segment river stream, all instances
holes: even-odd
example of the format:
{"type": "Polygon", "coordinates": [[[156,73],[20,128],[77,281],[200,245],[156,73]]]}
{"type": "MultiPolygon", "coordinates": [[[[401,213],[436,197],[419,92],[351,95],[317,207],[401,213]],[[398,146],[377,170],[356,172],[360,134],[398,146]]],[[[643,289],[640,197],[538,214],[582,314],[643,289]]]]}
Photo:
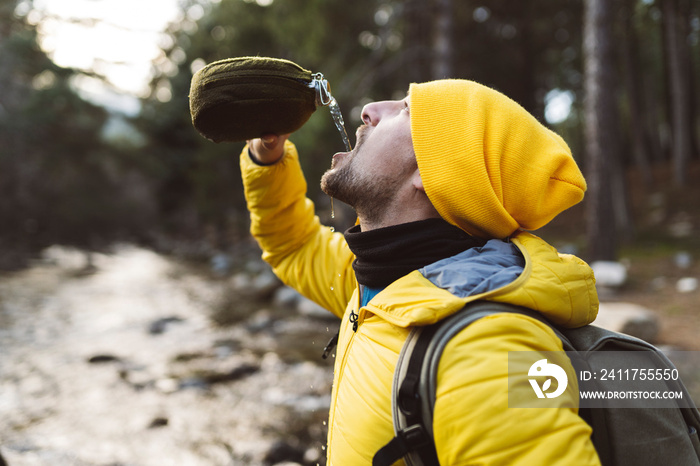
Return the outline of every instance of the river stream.
{"type": "Polygon", "coordinates": [[[132,246],[121,246],[110,254],[94,254],[93,267],[85,265],[83,253],[54,247],[43,259],[24,271],[0,275],[0,453],[9,466],[38,465],[106,465],[115,466],[324,464],[325,425],[332,381],[332,361],[322,361],[319,354],[338,324],[326,318],[304,316],[289,308],[236,295],[229,278],[212,278],[209,274],[150,251],[132,246]],[[228,325],[217,324],[216,309],[232,309],[236,315],[228,325]]]}

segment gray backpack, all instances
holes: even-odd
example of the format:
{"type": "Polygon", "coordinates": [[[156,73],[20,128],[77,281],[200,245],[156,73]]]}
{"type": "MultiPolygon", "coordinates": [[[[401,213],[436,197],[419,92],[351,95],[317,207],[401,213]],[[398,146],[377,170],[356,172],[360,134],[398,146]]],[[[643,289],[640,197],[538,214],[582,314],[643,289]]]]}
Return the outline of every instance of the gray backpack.
{"type": "MultiPolygon", "coordinates": [[[[389,466],[402,457],[409,466],[439,465],[433,439],[432,419],[435,400],[437,371],[441,354],[450,339],[473,322],[485,316],[501,313],[518,313],[527,315],[548,324],[562,341],[576,371],[586,370],[590,373],[600,373],[610,367],[610,358],[628,358],[630,354],[639,354],[665,374],[678,371],[668,358],[653,345],[633,337],[589,325],[576,329],[563,329],[545,321],[541,315],[525,308],[501,303],[477,301],[447,319],[430,326],[414,328],[407,339],[400,354],[395,373],[392,398],[395,437],[375,454],[372,466],[389,466]]],[[[682,399],[672,400],[672,408],[620,408],[586,407],[582,399],[579,415],[593,428],[592,440],[603,466],[638,465],[700,465],[700,442],[698,438],[700,427],[700,415],[687,390],[677,376],[671,380],[659,380],[656,387],[683,393],[682,399]]],[[[595,381],[586,382],[595,385],[595,381]]]]}

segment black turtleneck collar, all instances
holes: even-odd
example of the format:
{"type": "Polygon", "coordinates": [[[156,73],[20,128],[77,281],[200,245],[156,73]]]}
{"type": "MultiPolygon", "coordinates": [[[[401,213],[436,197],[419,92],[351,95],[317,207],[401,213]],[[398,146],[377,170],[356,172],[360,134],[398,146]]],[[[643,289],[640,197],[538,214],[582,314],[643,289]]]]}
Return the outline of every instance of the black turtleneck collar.
{"type": "Polygon", "coordinates": [[[442,259],[452,256],[472,247],[483,245],[486,241],[469,235],[460,229],[439,218],[433,218],[362,232],[358,224],[345,231],[345,238],[356,259],[353,264],[357,279],[360,284],[372,288],[383,288],[399,278],[415,270],[442,259]]]}

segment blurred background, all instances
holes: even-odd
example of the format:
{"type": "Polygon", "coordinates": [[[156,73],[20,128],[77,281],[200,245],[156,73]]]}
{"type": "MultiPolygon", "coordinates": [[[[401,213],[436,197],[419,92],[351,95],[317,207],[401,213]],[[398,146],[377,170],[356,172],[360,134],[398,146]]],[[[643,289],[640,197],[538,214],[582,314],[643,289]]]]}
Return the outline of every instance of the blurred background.
{"type": "MultiPolygon", "coordinates": [[[[287,58],[326,76],[343,111],[350,134],[359,123],[360,108],[369,101],[402,97],[410,83],[445,77],[471,78],[504,92],[564,136],[589,179],[588,208],[582,210],[588,226],[574,229],[589,258],[616,259],[622,245],[644,238],[648,229],[676,222],[679,211],[695,204],[698,149],[698,63],[700,59],[700,5],[692,0],[524,1],[404,1],[360,0],[356,2],[283,0],[161,0],[116,2],[109,0],[1,0],[0,33],[0,252],[0,264],[4,269],[22,266],[24,259],[52,244],[68,244],[94,249],[122,240],[162,247],[177,241],[198,243],[202,252],[226,248],[247,229],[237,165],[238,145],[212,143],[199,136],[189,123],[188,94],[192,73],[206,64],[222,58],[251,55],[287,58]],[[644,201],[634,198],[636,188],[649,196],[644,201]],[[663,205],[650,219],[647,214],[663,205]]],[[[343,147],[325,108],[320,110],[294,138],[302,155],[313,199],[318,199],[317,179],[329,165],[331,155],[343,147]]],[[[697,227],[697,216],[687,210],[687,221],[697,227]]],[[[328,210],[329,200],[319,198],[319,209],[328,210]]]]}
{"type": "MultiPolygon", "coordinates": [[[[260,328],[275,337],[271,286],[250,236],[238,165],[239,144],[215,144],[201,137],[191,126],[187,94],[194,71],[222,58],[254,55],[286,58],[326,77],[344,115],[348,133],[354,134],[362,106],[370,101],[403,98],[410,83],[446,77],[473,79],[504,92],[565,138],[590,184],[586,199],[538,232],[564,252],[574,252],[588,261],[613,264],[599,273],[602,297],[644,305],[662,320],[659,341],[697,350],[700,208],[700,2],[691,0],[321,0],[0,0],[0,365],[0,412],[9,417],[13,442],[3,452],[12,464],[143,464],[275,464],[264,456],[273,450],[217,440],[221,453],[199,448],[196,455],[161,462],[110,452],[75,453],[96,430],[93,425],[75,439],[52,442],[48,461],[39,437],[19,436],[57,412],[61,399],[68,405],[85,396],[61,398],[57,380],[32,382],[40,367],[56,365],[53,355],[77,329],[59,326],[82,321],[81,336],[137,325],[160,330],[204,317],[218,325],[244,322],[258,344],[269,345],[227,372],[304,370],[303,357],[270,361],[266,353],[277,344],[259,337],[260,328]],[[97,309],[119,314],[121,308],[137,309],[119,321],[93,321],[97,309]],[[607,271],[621,270],[625,279],[605,281],[607,271]],[[137,301],[116,304],[117,294],[131,296],[137,301]]],[[[321,107],[294,136],[319,216],[340,231],[353,222],[352,212],[336,204],[337,218],[330,219],[330,200],[319,191],[317,182],[343,144],[327,109],[321,107]]],[[[125,363],[129,356],[91,342],[77,350],[74,371],[83,375],[85,360],[117,361],[120,381],[127,380],[136,366],[125,363]]],[[[279,447],[293,449],[314,438],[317,453],[302,449],[300,463],[321,464],[323,435],[317,408],[312,409],[315,426],[279,447]]],[[[285,428],[278,411],[267,421],[254,419],[252,407],[245,423],[262,425],[259,438],[285,428]]],[[[217,327],[214,348],[240,351],[240,339],[217,327]]],[[[139,426],[175,426],[174,414],[149,413],[139,426]]],[[[131,358],[152,351],[162,357],[164,349],[132,343],[131,358]]],[[[141,385],[160,387],[174,375],[152,375],[141,385]]],[[[170,450],[183,446],[175,436],[168,441],[170,450]]],[[[176,377],[177,393],[187,383],[176,377]]],[[[88,423],[72,419],[70,429],[88,423]]],[[[126,391],[116,404],[132,398],[126,391]]],[[[262,392],[248,388],[247,397],[262,392]]]]}

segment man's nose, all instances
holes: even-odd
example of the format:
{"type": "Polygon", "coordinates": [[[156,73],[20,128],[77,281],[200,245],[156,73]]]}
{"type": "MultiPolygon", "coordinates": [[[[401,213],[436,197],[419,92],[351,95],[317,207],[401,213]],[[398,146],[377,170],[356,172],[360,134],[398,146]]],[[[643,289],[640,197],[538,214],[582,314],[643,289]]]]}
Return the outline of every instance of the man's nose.
{"type": "Polygon", "coordinates": [[[364,106],[362,112],[362,120],[364,124],[376,126],[379,122],[393,107],[394,101],[382,101],[378,102],[373,102],[364,106]]]}

